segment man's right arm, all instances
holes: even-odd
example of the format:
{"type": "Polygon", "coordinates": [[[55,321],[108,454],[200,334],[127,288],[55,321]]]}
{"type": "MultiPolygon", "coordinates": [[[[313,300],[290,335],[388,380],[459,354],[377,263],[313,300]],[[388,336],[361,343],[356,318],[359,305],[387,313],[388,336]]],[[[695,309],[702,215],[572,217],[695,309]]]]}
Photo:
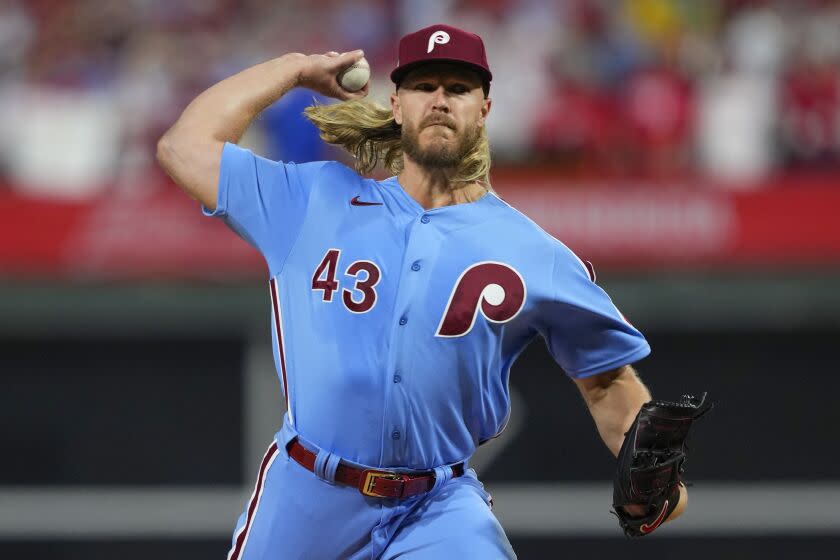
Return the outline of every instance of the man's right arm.
{"type": "Polygon", "coordinates": [[[176,122],[160,139],[157,146],[157,159],[163,169],[185,192],[212,211],[216,206],[222,150],[226,142],[236,143],[257,115],[291,89],[298,86],[306,87],[325,95],[343,100],[357,99],[367,95],[367,86],[354,94],[341,88],[336,81],[337,74],[363,57],[361,50],[340,54],[332,52],[321,55],[308,55],[291,53],[249,68],[218,83],[206,90],[190,103],[176,122]]]}

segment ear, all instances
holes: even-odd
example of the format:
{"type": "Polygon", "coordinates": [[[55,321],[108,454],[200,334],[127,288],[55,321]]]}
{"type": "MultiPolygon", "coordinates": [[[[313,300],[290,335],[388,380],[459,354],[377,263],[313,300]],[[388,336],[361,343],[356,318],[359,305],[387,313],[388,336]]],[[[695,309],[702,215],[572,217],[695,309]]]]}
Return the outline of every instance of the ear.
{"type": "Polygon", "coordinates": [[[492,100],[488,97],[483,100],[483,104],[480,113],[480,117],[478,121],[480,126],[484,126],[485,122],[490,110],[492,104],[492,100]]]}
{"type": "Polygon", "coordinates": [[[401,107],[399,98],[398,94],[395,92],[390,95],[390,99],[392,110],[395,120],[396,124],[401,126],[403,124],[402,120],[401,107]]]}

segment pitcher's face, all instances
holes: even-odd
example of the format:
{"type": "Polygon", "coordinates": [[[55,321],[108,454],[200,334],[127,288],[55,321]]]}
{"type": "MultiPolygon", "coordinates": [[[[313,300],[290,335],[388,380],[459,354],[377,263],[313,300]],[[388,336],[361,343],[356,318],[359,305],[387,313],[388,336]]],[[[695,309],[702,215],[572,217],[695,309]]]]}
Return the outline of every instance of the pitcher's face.
{"type": "Polygon", "coordinates": [[[490,99],[484,97],[481,79],[478,74],[458,65],[442,63],[424,65],[408,74],[402,81],[397,92],[390,97],[396,122],[402,126],[403,153],[420,165],[433,168],[453,167],[472,149],[478,140],[491,104],[490,99]]]}

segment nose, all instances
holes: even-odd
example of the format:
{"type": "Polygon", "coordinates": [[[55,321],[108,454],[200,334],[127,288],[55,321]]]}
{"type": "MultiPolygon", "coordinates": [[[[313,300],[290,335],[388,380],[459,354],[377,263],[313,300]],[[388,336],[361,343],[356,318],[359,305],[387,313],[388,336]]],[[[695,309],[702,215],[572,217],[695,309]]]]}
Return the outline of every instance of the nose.
{"type": "Polygon", "coordinates": [[[448,114],[450,110],[448,101],[448,97],[446,93],[445,87],[441,84],[432,94],[432,109],[440,111],[448,114]]]}

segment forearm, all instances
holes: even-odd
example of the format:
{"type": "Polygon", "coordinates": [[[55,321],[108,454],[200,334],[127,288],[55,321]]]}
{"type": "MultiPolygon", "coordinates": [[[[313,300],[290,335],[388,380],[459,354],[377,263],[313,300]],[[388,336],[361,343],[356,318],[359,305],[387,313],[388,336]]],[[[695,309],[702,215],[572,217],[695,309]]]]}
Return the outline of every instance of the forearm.
{"type": "Polygon", "coordinates": [[[609,384],[601,388],[588,399],[588,406],[602,440],[612,453],[617,457],[624,439],[624,435],[631,425],[642,405],[652,399],[650,393],[630,366],[626,366],[609,384]]]}
{"type": "Polygon", "coordinates": [[[182,135],[193,140],[210,140],[218,142],[237,142],[257,115],[291,89],[300,83],[301,72],[304,67],[306,56],[299,53],[290,53],[246,69],[208,88],[191,102],[167,135],[176,136],[182,135]]]}

